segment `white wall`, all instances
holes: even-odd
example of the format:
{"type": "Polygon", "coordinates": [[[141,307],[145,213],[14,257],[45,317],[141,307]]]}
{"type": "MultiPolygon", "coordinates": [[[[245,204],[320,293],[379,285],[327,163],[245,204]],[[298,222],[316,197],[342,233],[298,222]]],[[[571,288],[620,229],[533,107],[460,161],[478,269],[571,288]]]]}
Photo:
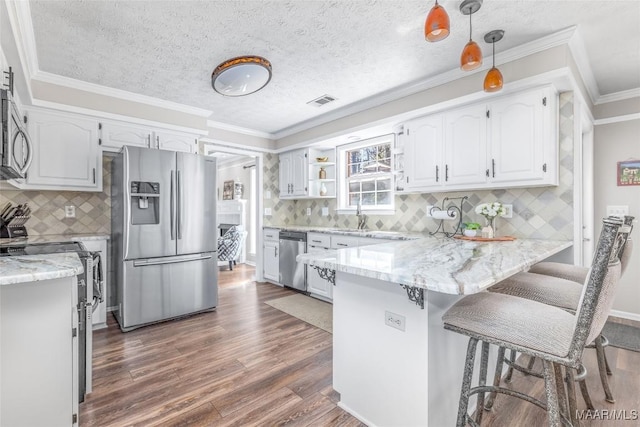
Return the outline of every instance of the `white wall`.
{"type": "MultiPolygon", "coordinates": [[[[616,172],[617,162],[632,159],[640,159],[640,119],[595,126],[595,138],[594,193],[596,223],[606,216],[606,205],[629,205],[629,213],[637,218],[632,235],[635,244],[635,248],[627,270],[620,283],[613,309],[634,315],[636,319],[640,321],[640,227],[638,221],[640,217],[640,186],[621,187],[617,186],[617,176],[616,172]]],[[[596,225],[596,236],[601,232],[601,223],[596,225]]]]}

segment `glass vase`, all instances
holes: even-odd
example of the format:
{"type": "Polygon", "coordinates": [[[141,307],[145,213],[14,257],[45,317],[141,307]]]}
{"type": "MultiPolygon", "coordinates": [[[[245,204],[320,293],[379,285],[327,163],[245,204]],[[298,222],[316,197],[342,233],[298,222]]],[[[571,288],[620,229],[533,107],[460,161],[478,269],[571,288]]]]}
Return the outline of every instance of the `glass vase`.
{"type": "Polygon", "coordinates": [[[495,236],[495,217],[486,217],[486,223],[484,227],[482,229],[482,237],[485,238],[494,238],[495,236]]]}

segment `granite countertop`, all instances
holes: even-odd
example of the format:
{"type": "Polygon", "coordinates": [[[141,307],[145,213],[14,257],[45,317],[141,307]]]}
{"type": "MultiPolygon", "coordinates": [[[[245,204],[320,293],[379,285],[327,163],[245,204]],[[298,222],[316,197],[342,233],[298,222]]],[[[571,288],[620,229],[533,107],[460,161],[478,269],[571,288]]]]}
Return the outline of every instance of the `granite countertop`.
{"type": "Polygon", "coordinates": [[[0,257],[0,285],[9,285],[60,278],[75,276],[83,272],[83,267],[81,261],[76,253],[54,253],[56,254],[15,256],[0,257]]]}
{"type": "Polygon", "coordinates": [[[374,245],[302,254],[298,255],[297,260],[310,265],[381,280],[449,294],[469,294],[481,291],[503,279],[525,269],[538,262],[573,245],[571,241],[560,241],[529,239],[518,239],[514,241],[479,242],[442,237],[429,236],[418,240],[382,243],[374,245]]]}
{"type": "Polygon", "coordinates": [[[264,226],[263,229],[272,229],[288,231],[315,232],[328,234],[375,238],[393,240],[412,240],[424,238],[430,235],[427,233],[390,231],[372,230],[365,229],[365,230],[341,228],[324,227],[316,226],[302,226],[292,225],[290,226],[264,226]]]}
{"type": "Polygon", "coordinates": [[[93,234],[85,233],[83,234],[48,235],[33,236],[29,236],[26,238],[0,238],[0,247],[5,246],[18,244],[51,243],[57,243],[83,241],[100,240],[110,239],[110,235],[106,234],[93,234]]]}

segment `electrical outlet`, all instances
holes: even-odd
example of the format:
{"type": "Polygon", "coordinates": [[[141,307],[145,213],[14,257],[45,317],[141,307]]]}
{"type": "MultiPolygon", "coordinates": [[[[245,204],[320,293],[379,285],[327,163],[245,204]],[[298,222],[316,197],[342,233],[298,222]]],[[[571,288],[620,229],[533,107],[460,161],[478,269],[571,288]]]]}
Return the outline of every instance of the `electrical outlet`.
{"type": "Polygon", "coordinates": [[[512,218],[513,216],[513,205],[511,204],[504,204],[503,207],[505,211],[505,213],[501,216],[504,218],[512,218]]]}
{"type": "Polygon", "coordinates": [[[311,215],[311,208],[306,208],[306,215],[309,216],[311,215]]]}
{"type": "Polygon", "coordinates": [[[405,320],[406,320],[405,316],[400,315],[389,311],[385,311],[385,325],[392,327],[401,331],[405,331],[405,320]]]}
{"type": "Polygon", "coordinates": [[[606,207],[607,216],[611,216],[624,217],[624,216],[629,214],[629,207],[624,205],[614,206],[610,205],[606,207]]]}
{"type": "Polygon", "coordinates": [[[271,210],[271,208],[264,208],[264,215],[266,216],[270,216],[272,215],[271,210]]]}
{"type": "Polygon", "coordinates": [[[322,207],[321,214],[323,216],[328,216],[329,214],[329,208],[327,207],[322,207]]]}
{"type": "Polygon", "coordinates": [[[69,206],[65,206],[65,218],[74,218],[76,217],[75,210],[75,206],[71,205],[69,206]]]}

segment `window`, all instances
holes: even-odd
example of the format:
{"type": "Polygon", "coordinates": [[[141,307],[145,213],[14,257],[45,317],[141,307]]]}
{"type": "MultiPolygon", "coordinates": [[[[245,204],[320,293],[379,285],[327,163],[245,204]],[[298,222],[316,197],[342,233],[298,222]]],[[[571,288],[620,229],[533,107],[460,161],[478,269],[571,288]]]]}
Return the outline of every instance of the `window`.
{"type": "Polygon", "coordinates": [[[388,135],[338,147],[338,167],[340,172],[338,178],[339,196],[338,209],[356,209],[359,200],[365,210],[389,210],[394,208],[392,157],[392,147],[394,135],[388,135]]]}

